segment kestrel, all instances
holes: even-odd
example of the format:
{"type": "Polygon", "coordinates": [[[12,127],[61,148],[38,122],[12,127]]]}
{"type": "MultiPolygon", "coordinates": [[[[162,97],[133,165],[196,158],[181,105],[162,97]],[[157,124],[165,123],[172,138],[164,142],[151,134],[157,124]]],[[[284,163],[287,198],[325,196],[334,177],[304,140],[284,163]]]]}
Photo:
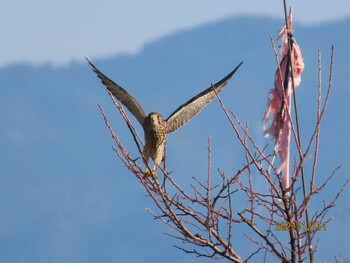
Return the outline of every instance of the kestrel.
{"type": "MultiPolygon", "coordinates": [[[[124,89],[105,75],[93,64],[87,59],[93,70],[101,80],[111,94],[125,106],[143,127],[144,133],[145,143],[143,151],[143,159],[146,165],[150,157],[155,164],[151,170],[152,177],[156,177],[156,170],[164,157],[164,149],[167,142],[166,138],[166,134],[174,131],[189,121],[193,117],[203,108],[214,99],[216,95],[213,89],[214,87],[218,94],[224,87],[243,62],[242,62],[232,71],[226,76],[215,84],[206,89],[192,98],[188,101],[177,108],[165,121],[159,112],[152,112],[147,115],[137,100],[124,89]]],[[[149,175],[149,170],[146,168],[145,175],[149,175]]]]}

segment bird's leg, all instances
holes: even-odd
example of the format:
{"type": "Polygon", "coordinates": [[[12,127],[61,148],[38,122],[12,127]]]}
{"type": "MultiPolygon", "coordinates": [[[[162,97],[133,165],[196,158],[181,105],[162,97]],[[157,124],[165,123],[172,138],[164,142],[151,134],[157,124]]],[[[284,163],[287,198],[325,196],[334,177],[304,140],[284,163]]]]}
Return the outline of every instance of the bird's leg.
{"type": "Polygon", "coordinates": [[[153,167],[150,171],[149,168],[148,160],[149,158],[150,157],[146,156],[145,155],[144,162],[146,166],[146,170],[144,172],[144,178],[145,178],[151,175],[153,178],[157,178],[156,169],[157,169],[157,165],[155,162],[153,167]]]}
{"type": "Polygon", "coordinates": [[[156,169],[157,171],[157,166],[155,163],[153,167],[151,170],[150,176],[151,174],[152,176],[152,177],[156,179],[157,177],[156,169]]]}
{"type": "Polygon", "coordinates": [[[149,157],[147,153],[147,152],[144,151],[143,154],[143,161],[146,167],[146,170],[144,172],[144,178],[149,176],[150,172],[148,166],[149,168],[148,159],[149,161],[149,157]]]}
{"type": "MultiPolygon", "coordinates": [[[[163,170],[166,171],[166,143],[164,146],[164,151],[162,160],[163,164],[163,170]]],[[[163,189],[165,190],[166,176],[163,177],[162,189],[163,189]]]]}
{"type": "Polygon", "coordinates": [[[148,166],[144,172],[144,178],[145,178],[149,176],[149,171],[148,166]]]}
{"type": "Polygon", "coordinates": [[[156,163],[150,171],[148,167],[147,167],[144,173],[144,178],[150,176],[150,174],[153,178],[157,178],[156,168],[157,170],[157,168],[156,163]]]}
{"type": "Polygon", "coordinates": [[[164,145],[164,152],[162,160],[163,164],[163,169],[166,170],[166,145],[164,145]]]}

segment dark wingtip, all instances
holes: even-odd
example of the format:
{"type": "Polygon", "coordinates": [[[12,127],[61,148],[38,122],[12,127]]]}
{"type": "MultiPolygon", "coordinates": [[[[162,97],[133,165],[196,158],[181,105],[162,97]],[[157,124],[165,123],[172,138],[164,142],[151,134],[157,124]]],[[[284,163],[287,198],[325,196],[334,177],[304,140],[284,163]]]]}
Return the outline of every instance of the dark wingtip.
{"type": "Polygon", "coordinates": [[[229,76],[230,79],[238,69],[243,63],[243,61],[241,61],[233,70],[228,76],[229,76]]]}
{"type": "Polygon", "coordinates": [[[92,67],[95,69],[96,69],[95,65],[86,57],[85,58],[86,60],[90,65],[92,67]]]}
{"type": "Polygon", "coordinates": [[[238,69],[243,63],[243,61],[241,61],[228,75],[214,85],[216,87],[221,86],[222,84],[226,85],[227,81],[233,76],[238,69]]]}
{"type": "Polygon", "coordinates": [[[99,76],[102,75],[103,75],[91,61],[86,57],[85,58],[86,60],[92,68],[93,72],[97,74],[97,75],[101,80],[103,79],[99,76]]]}
{"type": "Polygon", "coordinates": [[[86,57],[85,56],[86,61],[91,65],[93,65],[91,61],[86,57]]]}

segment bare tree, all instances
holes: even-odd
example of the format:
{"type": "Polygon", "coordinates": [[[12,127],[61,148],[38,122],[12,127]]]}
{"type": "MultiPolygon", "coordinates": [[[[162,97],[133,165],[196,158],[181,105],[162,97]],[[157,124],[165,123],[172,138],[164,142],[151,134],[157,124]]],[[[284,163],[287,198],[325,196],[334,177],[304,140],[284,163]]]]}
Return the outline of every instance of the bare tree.
{"type": "MultiPolygon", "coordinates": [[[[282,262],[302,262],[308,259],[313,263],[318,243],[317,236],[320,231],[326,231],[329,223],[334,217],[327,215],[350,180],[345,181],[329,200],[324,200],[321,208],[309,210],[310,203],[317,194],[321,192],[336,175],[339,166],[321,184],[316,182],[318,164],[320,125],[323,120],[332,87],[334,49],[332,46],[329,73],[329,81],[325,97],[322,99],[321,66],[321,52],[318,53],[318,92],[316,113],[317,117],[311,137],[302,139],[307,147],[302,147],[301,143],[299,122],[297,118],[290,118],[291,131],[294,138],[292,142],[297,150],[297,156],[294,160],[290,176],[290,183],[287,188],[282,183],[280,169],[274,163],[275,147],[270,145],[260,148],[248,129],[248,125],[241,122],[237,115],[226,107],[218,95],[217,97],[235,136],[245,153],[245,162],[229,175],[220,170],[213,171],[211,165],[211,142],[208,138],[208,161],[206,180],[194,177],[189,185],[180,185],[164,166],[160,167],[161,175],[156,178],[144,176],[144,170],[138,161],[130,155],[111,126],[101,106],[98,105],[107,126],[117,146],[113,148],[119,158],[144,187],[146,196],[155,204],[156,210],[148,210],[155,219],[161,221],[169,227],[168,235],[180,241],[183,246],[175,246],[184,252],[194,254],[199,257],[207,257],[215,259],[226,259],[232,262],[247,262],[260,254],[265,263],[274,258],[282,262]],[[233,242],[233,229],[244,228],[245,232],[240,242],[252,243],[250,254],[240,252],[240,247],[233,242]],[[253,183],[256,177],[262,178],[259,185],[253,183]],[[239,207],[235,201],[239,199],[244,205],[239,207]],[[310,172],[305,172],[306,166],[310,172]]],[[[140,156],[142,156],[141,145],[144,143],[121,106],[110,94],[112,100],[124,119],[134,139],[140,156]]]]}

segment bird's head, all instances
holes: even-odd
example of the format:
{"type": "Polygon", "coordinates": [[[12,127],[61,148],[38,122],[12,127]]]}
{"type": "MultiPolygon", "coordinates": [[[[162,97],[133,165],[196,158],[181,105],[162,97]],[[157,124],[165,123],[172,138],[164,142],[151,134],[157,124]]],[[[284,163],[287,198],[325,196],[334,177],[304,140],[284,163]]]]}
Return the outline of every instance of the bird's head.
{"type": "Polygon", "coordinates": [[[164,125],[165,122],[160,113],[154,112],[150,112],[152,113],[149,113],[148,117],[150,126],[153,127],[158,127],[162,125],[164,125]]]}

